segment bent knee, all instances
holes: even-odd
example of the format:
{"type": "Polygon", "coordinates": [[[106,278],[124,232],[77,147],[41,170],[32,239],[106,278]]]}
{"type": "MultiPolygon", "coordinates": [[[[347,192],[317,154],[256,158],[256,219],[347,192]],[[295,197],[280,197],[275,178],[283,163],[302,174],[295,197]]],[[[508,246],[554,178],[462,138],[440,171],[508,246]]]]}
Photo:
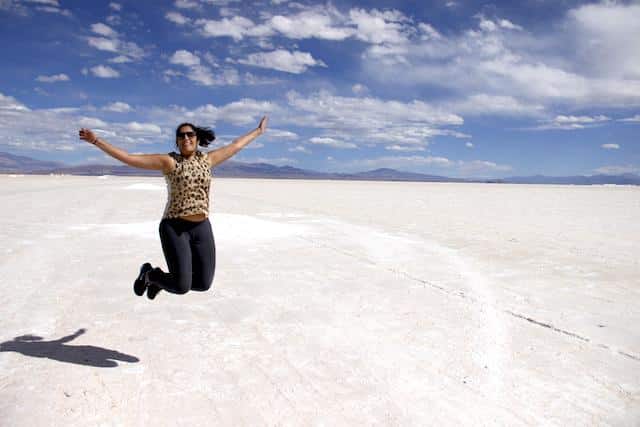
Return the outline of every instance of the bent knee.
{"type": "Polygon", "coordinates": [[[212,280],[207,282],[194,283],[191,289],[195,291],[206,291],[210,289],[213,281],[212,280]]]}

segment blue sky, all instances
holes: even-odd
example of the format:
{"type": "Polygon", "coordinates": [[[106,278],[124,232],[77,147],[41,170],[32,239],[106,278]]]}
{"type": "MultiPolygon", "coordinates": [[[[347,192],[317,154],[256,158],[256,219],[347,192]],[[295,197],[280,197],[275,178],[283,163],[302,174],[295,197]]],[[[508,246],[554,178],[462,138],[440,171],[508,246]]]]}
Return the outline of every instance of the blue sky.
{"type": "Polygon", "coordinates": [[[202,0],[111,2],[75,0],[0,0],[0,42],[4,59],[0,79],[0,151],[74,164],[113,161],[100,151],[76,139],[79,127],[90,127],[108,141],[133,153],[165,153],[173,150],[175,126],[184,120],[215,128],[219,146],[256,127],[263,114],[270,117],[269,131],[238,154],[234,159],[326,171],[356,172],[383,167],[456,177],[499,177],[536,174],[557,175],[640,172],[640,2],[528,0],[518,2],[436,1],[335,1],[331,2],[202,0]]]}

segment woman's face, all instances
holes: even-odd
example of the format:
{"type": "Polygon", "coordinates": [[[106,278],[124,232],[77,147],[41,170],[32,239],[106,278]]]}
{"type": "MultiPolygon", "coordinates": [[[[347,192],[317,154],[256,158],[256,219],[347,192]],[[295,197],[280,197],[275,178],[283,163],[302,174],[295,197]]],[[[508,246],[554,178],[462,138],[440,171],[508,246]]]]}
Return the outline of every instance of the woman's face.
{"type": "Polygon", "coordinates": [[[182,155],[189,155],[193,153],[197,150],[198,143],[196,133],[194,129],[190,126],[182,126],[178,131],[176,143],[182,155]]]}

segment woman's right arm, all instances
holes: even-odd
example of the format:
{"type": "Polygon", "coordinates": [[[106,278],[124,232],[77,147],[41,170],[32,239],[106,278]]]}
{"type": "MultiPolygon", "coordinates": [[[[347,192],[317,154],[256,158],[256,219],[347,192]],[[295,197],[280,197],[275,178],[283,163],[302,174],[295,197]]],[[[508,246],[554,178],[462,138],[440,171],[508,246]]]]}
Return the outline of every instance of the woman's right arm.
{"type": "Polygon", "coordinates": [[[84,140],[96,146],[112,157],[130,166],[145,169],[161,170],[166,173],[171,171],[175,165],[174,161],[169,155],[163,154],[130,154],[123,150],[108,143],[102,139],[97,137],[90,129],[82,128],[79,132],[80,139],[84,140]]]}

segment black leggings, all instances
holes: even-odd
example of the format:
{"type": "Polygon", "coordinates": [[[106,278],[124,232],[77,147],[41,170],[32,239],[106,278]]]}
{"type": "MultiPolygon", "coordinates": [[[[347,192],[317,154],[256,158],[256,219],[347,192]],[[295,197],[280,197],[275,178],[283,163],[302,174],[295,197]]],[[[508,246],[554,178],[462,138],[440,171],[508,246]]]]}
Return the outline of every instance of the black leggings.
{"type": "Polygon", "coordinates": [[[206,219],[200,222],[194,222],[176,218],[161,220],[159,227],[159,232],[163,250],[169,273],[165,273],[159,268],[155,268],[148,273],[149,282],[171,293],[182,294],[186,293],[190,290],[199,291],[205,291],[210,288],[214,277],[216,256],[215,255],[215,244],[210,222],[206,219]]]}

